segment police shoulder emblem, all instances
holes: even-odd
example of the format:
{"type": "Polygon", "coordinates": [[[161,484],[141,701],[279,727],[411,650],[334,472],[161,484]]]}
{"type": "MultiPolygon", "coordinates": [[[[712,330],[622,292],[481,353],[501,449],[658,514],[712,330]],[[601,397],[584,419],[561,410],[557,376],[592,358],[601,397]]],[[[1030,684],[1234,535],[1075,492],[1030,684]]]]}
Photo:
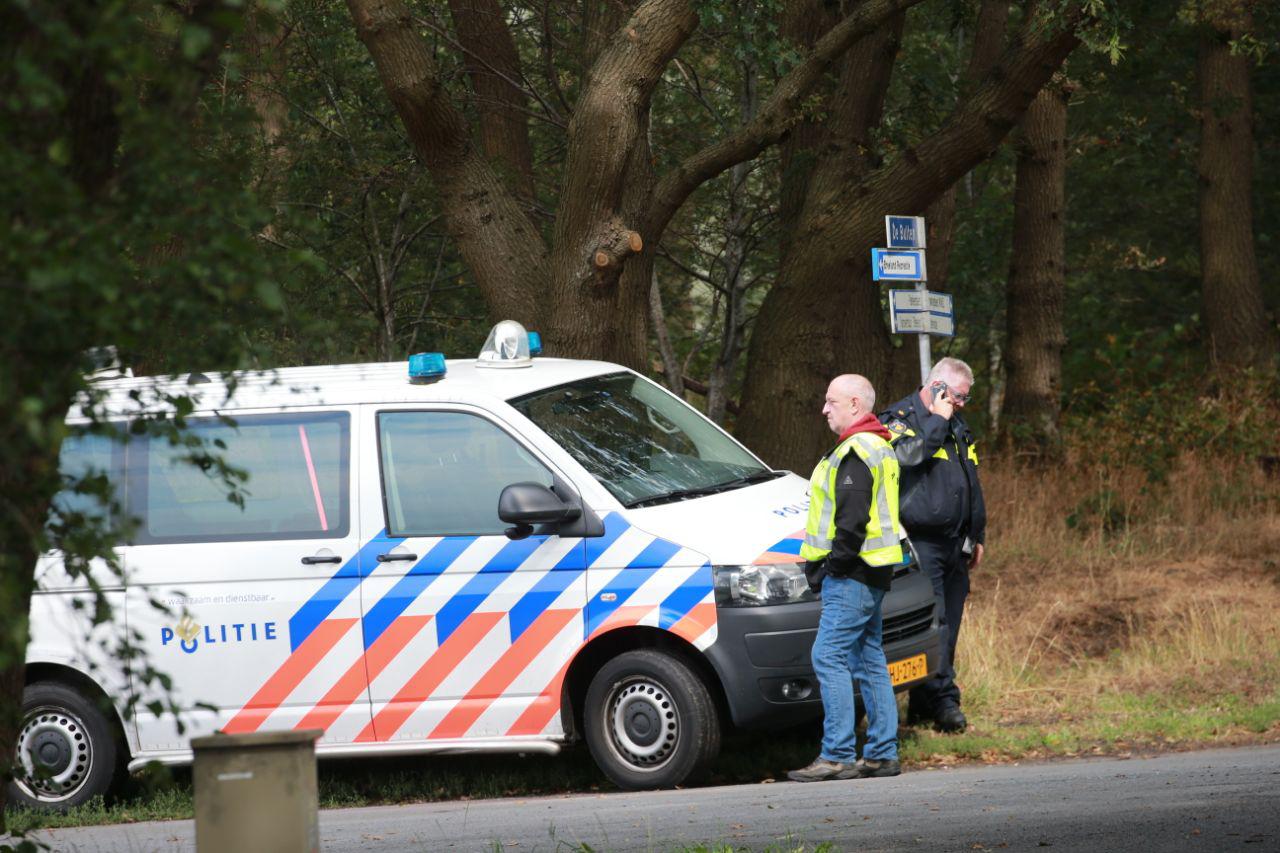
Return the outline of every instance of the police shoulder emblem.
{"type": "Polygon", "coordinates": [[[887,429],[897,437],[914,435],[914,431],[902,420],[892,420],[886,425],[887,429]]]}

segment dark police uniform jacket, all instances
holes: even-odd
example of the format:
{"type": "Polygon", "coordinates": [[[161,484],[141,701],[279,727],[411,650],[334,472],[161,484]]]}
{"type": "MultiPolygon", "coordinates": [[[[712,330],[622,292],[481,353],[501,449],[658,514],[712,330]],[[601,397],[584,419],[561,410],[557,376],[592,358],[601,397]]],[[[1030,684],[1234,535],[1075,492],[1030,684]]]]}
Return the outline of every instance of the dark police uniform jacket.
{"type": "Polygon", "coordinates": [[[878,416],[892,434],[890,441],[901,467],[899,508],[900,519],[908,534],[948,538],[966,536],[978,543],[984,542],[986,519],[985,505],[978,477],[974,437],[957,409],[949,421],[929,411],[916,391],[878,416]]]}

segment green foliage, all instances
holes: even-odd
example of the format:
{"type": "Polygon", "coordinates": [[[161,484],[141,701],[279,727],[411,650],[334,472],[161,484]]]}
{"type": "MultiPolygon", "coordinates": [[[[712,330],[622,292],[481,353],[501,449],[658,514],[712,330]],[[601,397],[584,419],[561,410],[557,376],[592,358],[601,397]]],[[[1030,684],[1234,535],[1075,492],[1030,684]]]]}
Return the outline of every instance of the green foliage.
{"type": "MultiPolygon", "coordinates": [[[[0,612],[7,628],[0,643],[0,668],[21,664],[25,654],[27,609],[36,554],[52,549],[62,551],[66,568],[96,593],[81,606],[94,625],[114,618],[102,589],[119,583],[120,568],[111,547],[130,529],[102,470],[59,473],[59,450],[69,434],[93,434],[124,439],[126,433],[107,419],[87,374],[100,365],[92,348],[111,347],[124,367],[152,373],[249,367],[259,355],[242,330],[248,319],[276,313],[280,296],[253,238],[269,215],[251,187],[250,116],[206,86],[217,51],[239,26],[240,6],[215,7],[203,20],[188,17],[186,7],[117,0],[85,5],[12,0],[0,7],[0,85],[0,222],[0,315],[0,403],[11,414],[0,427],[0,480],[6,487],[0,510],[0,612]],[[82,499],[50,506],[57,491],[82,499]],[[64,420],[74,404],[80,420],[70,428],[64,420]]],[[[233,484],[238,474],[220,462],[216,448],[206,448],[180,431],[192,402],[182,394],[166,400],[174,415],[136,422],[133,431],[169,436],[195,463],[233,484]]],[[[121,630],[109,653],[131,666],[134,678],[167,686],[167,678],[137,657],[135,638],[121,630]]],[[[0,767],[7,767],[13,744],[0,742],[0,767]]],[[[7,694],[0,701],[7,715],[21,697],[7,694]]]]}
{"type": "MultiPolygon", "coordinates": [[[[253,95],[279,98],[285,111],[286,139],[272,144],[258,138],[254,180],[274,205],[270,231],[262,235],[258,249],[281,285],[284,317],[264,316],[255,324],[254,335],[274,366],[392,360],[422,350],[442,351],[452,357],[479,351],[488,325],[488,313],[444,229],[435,190],[415,156],[363,45],[357,40],[345,5],[329,0],[295,0],[274,20],[262,24],[277,50],[258,57],[244,55],[235,57],[249,83],[231,94],[243,104],[253,95]]],[[[447,68],[457,60],[445,52],[439,58],[447,68]]]]}
{"type": "Polygon", "coordinates": [[[1158,483],[1168,476],[1178,456],[1192,449],[1215,458],[1252,460],[1280,455],[1280,443],[1275,426],[1280,410],[1280,390],[1271,376],[1244,373],[1229,384],[1207,383],[1204,378],[1181,370],[1154,379],[1140,367],[1126,366],[1115,370],[1108,378],[1117,384],[1109,388],[1090,383],[1077,392],[1083,415],[1068,414],[1068,429],[1083,438],[1092,458],[1106,466],[1135,467],[1145,472],[1149,481],[1158,483]],[[1117,394],[1115,386],[1126,390],[1117,394]]]}
{"type": "MultiPolygon", "coordinates": [[[[13,67],[0,122],[6,143],[0,150],[0,212],[7,226],[0,235],[0,262],[3,266],[0,307],[7,319],[0,341],[7,363],[0,373],[0,394],[20,416],[19,429],[37,446],[55,451],[63,436],[62,418],[73,396],[86,390],[87,348],[109,344],[117,349],[125,367],[140,366],[151,372],[246,367],[256,355],[240,332],[247,317],[273,313],[280,291],[268,276],[252,235],[266,223],[267,212],[249,187],[248,114],[210,96],[188,106],[198,118],[192,123],[172,99],[193,71],[165,54],[173,47],[159,33],[172,34],[181,54],[211,37],[176,13],[118,0],[63,14],[37,3],[11,6],[13,67]],[[102,181],[84,179],[90,158],[101,159],[102,181]],[[86,128],[79,120],[80,111],[99,112],[98,125],[86,128]]],[[[82,405],[91,416],[96,399],[83,396],[82,405]]]]}
{"type": "MultiPolygon", "coordinates": [[[[1168,25],[1180,6],[1176,0],[1148,0],[1124,6],[1128,49],[1118,65],[1104,52],[1076,52],[1067,64],[1066,75],[1076,87],[1068,113],[1066,236],[1067,300],[1063,317],[1067,341],[1063,354],[1062,396],[1068,427],[1087,423],[1091,414],[1109,411],[1115,402],[1181,376],[1201,378],[1208,368],[1201,312],[1197,203],[1198,93],[1196,76],[1197,34],[1191,28],[1168,25]]],[[[959,335],[943,349],[972,363],[979,370],[978,397],[965,413],[983,429],[987,428],[986,396],[995,381],[989,370],[1005,339],[1004,290],[1009,267],[1014,159],[1007,146],[961,185],[956,242],[949,285],[956,295],[959,335]]],[[[1264,202],[1280,192],[1278,157],[1280,65],[1273,58],[1253,70],[1255,134],[1260,156],[1254,171],[1254,228],[1259,267],[1265,271],[1280,263],[1280,243],[1271,236],[1280,228],[1280,208],[1264,202]]],[[[1280,303],[1280,279],[1263,275],[1264,298],[1271,307],[1280,303]]],[[[1275,12],[1258,10],[1270,20],[1275,12]]]]}

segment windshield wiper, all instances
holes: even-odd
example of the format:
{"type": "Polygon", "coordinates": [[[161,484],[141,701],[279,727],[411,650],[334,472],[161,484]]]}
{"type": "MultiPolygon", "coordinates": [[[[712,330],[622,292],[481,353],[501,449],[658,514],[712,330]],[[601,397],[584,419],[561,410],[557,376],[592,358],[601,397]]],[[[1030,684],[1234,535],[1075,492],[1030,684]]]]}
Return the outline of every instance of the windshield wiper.
{"type": "Polygon", "coordinates": [[[687,499],[712,494],[720,490],[717,486],[695,488],[677,489],[642,498],[623,504],[627,508],[636,508],[687,499]]]}
{"type": "Polygon", "coordinates": [[[771,480],[783,475],[786,472],[780,471],[775,471],[770,470],[755,473],[737,478],[709,487],[721,491],[725,491],[771,480]]]}
{"type": "Polygon", "coordinates": [[[721,483],[701,487],[670,490],[623,504],[627,508],[637,508],[682,500],[714,494],[773,479],[786,473],[779,471],[765,471],[745,476],[721,483]]]}

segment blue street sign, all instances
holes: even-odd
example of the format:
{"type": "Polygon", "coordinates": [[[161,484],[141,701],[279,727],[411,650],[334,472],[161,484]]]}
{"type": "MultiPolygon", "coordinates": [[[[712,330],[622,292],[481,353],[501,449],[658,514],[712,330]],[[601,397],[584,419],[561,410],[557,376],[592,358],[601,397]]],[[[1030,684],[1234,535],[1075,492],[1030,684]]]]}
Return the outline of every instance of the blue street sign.
{"type": "Polygon", "coordinates": [[[908,250],[895,250],[872,248],[872,267],[873,281],[926,281],[925,251],[920,249],[908,250]]]}
{"type": "Polygon", "coordinates": [[[923,217],[902,216],[890,216],[885,216],[886,239],[888,247],[894,249],[914,248],[921,249],[926,248],[926,234],[925,221],[923,217]]]}

